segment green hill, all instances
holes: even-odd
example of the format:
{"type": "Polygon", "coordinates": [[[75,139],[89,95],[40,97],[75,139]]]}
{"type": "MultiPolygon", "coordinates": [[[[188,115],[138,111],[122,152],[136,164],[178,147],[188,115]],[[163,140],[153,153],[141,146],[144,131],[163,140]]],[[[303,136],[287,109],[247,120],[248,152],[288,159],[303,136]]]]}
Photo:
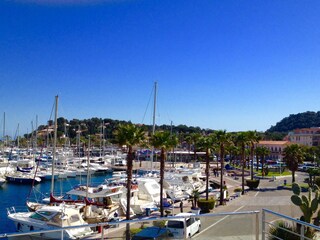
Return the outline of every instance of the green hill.
{"type": "Polygon", "coordinates": [[[300,128],[320,127],[320,112],[316,112],[308,111],[307,112],[295,114],[292,114],[287,117],[284,118],[274,126],[272,126],[266,131],[269,132],[279,132],[286,133],[295,129],[300,128]]]}

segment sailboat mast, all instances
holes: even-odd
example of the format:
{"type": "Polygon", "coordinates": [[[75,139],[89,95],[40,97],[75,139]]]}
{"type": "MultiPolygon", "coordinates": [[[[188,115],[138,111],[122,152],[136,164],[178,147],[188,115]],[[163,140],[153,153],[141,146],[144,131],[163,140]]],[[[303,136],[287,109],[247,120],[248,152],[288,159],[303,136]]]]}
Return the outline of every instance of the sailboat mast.
{"type": "Polygon", "coordinates": [[[20,146],[19,139],[20,139],[19,134],[20,134],[19,131],[19,124],[18,122],[17,133],[17,146],[18,150],[20,146]]]}
{"type": "Polygon", "coordinates": [[[6,142],[5,131],[5,113],[4,111],[4,115],[3,130],[3,150],[6,146],[6,142]]]}
{"type": "Polygon", "coordinates": [[[154,89],[154,101],[153,116],[153,123],[152,134],[154,134],[155,130],[155,125],[156,111],[156,107],[157,91],[157,82],[155,82],[154,89]]]}
{"type": "MultiPolygon", "coordinates": [[[[154,85],[154,100],[153,115],[153,121],[152,136],[154,135],[155,131],[155,125],[156,111],[156,107],[157,91],[157,82],[155,82],[154,85]]],[[[154,149],[152,146],[152,150],[150,155],[151,167],[151,172],[153,169],[153,155],[154,149]]]]}
{"type": "Polygon", "coordinates": [[[88,146],[87,153],[87,183],[86,188],[87,186],[86,191],[86,198],[88,198],[88,192],[90,177],[91,177],[90,174],[89,170],[90,162],[90,134],[89,136],[88,146]]]}
{"type": "Polygon", "coordinates": [[[37,143],[38,139],[37,141],[38,129],[38,115],[36,115],[35,131],[35,148],[37,151],[37,146],[38,148],[37,143]]]}
{"type": "Polygon", "coordinates": [[[51,192],[53,195],[54,187],[54,168],[56,153],[56,149],[57,133],[57,122],[58,106],[58,96],[59,95],[55,96],[55,110],[54,127],[54,135],[53,150],[52,167],[52,171],[51,188],[51,192]]]}

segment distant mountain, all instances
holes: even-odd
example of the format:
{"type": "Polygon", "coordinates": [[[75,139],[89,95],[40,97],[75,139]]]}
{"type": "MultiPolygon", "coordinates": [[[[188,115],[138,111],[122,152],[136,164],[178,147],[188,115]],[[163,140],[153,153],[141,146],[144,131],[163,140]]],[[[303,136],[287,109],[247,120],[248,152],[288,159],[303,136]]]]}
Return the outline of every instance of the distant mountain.
{"type": "Polygon", "coordinates": [[[282,132],[282,133],[291,131],[298,128],[320,127],[320,114],[319,110],[318,112],[307,111],[307,112],[295,114],[292,114],[287,117],[284,118],[274,126],[270,126],[272,127],[265,132],[282,132]]]}

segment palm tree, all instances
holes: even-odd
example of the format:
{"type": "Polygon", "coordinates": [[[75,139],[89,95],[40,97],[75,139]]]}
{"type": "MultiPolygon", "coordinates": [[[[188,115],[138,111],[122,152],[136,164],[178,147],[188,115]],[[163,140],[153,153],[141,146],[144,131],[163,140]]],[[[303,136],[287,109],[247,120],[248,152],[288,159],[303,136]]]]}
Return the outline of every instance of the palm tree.
{"type": "Polygon", "coordinates": [[[260,159],[262,170],[261,169],[262,173],[262,176],[264,176],[264,171],[265,157],[269,155],[270,155],[270,151],[267,147],[263,146],[258,146],[255,150],[257,157],[257,158],[261,158],[260,159]]]}
{"type": "Polygon", "coordinates": [[[158,131],[154,133],[154,134],[151,138],[151,145],[158,149],[161,149],[160,158],[160,213],[162,218],[164,216],[163,201],[163,187],[164,171],[165,167],[166,151],[176,146],[178,142],[178,140],[176,136],[167,131],[158,131]]]}
{"type": "Polygon", "coordinates": [[[224,165],[225,149],[231,142],[231,135],[224,130],[219,130],[215,132],[214,131],[215,140],[219,148],[220,158],[220,199],[220,205],[223,205],[223,173],[224,165]]]}
{"type": "MultiPolygon", "coordinates": [[[[145,133],[142,128],[137,127],[136,125],[130,124],[119,124],[118,128],[116,129],[114,134],[115,136],[115,140],[118,144],[121,147],[125,146],[128,148],[127,159],[127,203],[126,220],[130,220],[130,211],[131,191],[132,173],[134,152],[133,151],[133,147],[142,144],[145,138],[145,133]]],[[[126,233],[126,239],[129,240],[130,238],[130,226],[131,225],[127,224],[126,233]]]]}
{"type": "Polygon", "coordinates": [[[207,136],[203,136],[198,140],[198,144],[199,149],[201,149],[205,150],[206,154],[206,171],[205,169],[206,177],[206,200],[210,199],[209,198],[209,178],[210,166],[209,162],[211,151],[213,147],[214,140],[214,136],[213,135],[209,135],[207,136]]]}
{"type": "Polygon", "coordinates": [[[194,162],[196,162],[197,158],[196,151],[197,153],[197,144],[199,140],[202,135],[199,133],[191,133],[190,135],[191,141],[193,145],[194,155],[194,162]]]}
{"type": "Polygon", "coordinates": [[[248,139],[250,146],[250,157],[252,162],[251,163],[251,169],[250,173],[251,177],[251,180],[253,180],[253,164],[254,152],[255,144],[259,142],[261,139],[262,138],[258,135],[257,131],[248,131],[247,134],[248,139]]]}
{"type": "Polygon", "coordinates": [[[296,172],[298,168],[298,164],[302,163],[304,159],[304,154],[303,150],[301,146],[297,144],[293,144],[291,145],[290,145],[285,148],[284,149],[284,159],[286,164],[290,171],[292,171],[292,183],[296,182],[295,181],[295,170],[296,172]]]}
{"type": "Polygon", "coordinates": [[[226,148],[226,152],[229,153],[230,157],[230,164],[234,164],[235,157],[237,157],[241,154],[240,153],[239,147],[238,147],[234,145],[228,145],[226,148]]]}
{"type": "Polygon", "coordinates": [[[244,176],[245,160],[246,148],[249,142],[248,140],[248,136],[247,132],[242,132],[238,133],[235,140],[238,145],[239,145],[241,154],[242,173],[242,196],[244,193],[244,176]]]}
{"type": "Polygon", "coordinates": [[[190,158],[191,147],[192,143],[193,143],[192,138],[190,134],[184,136],[184,141],[187,143],[188,147],[188,162],[190,158]]]}

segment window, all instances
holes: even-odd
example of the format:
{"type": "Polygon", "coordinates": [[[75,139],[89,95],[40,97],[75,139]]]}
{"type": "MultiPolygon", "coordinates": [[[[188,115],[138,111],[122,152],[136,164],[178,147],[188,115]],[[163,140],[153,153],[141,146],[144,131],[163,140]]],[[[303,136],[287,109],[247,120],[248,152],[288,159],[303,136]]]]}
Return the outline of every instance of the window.
{"type": "Polygon", "coordinates": [[[181,221],[177,221],[171,220],[173,221],[168,221],[167,227],[170,228],[184,228],[184,224],[183,223],[185,222],[181,221]]]}
{"type": "Polygon", "coordinates": [[[80,221],[79,216],[76,214],[75,214],[71,216],[70,219],[70,223],[72,223],[80,221]]]}
{"type": "Polygon", "coordinates": [[[30,217],[30,218],[43,221],[47,221],[47,219],[39,214],[37,213],[33,213],[30,217]]]}
{"type": "Polygon", "coordinates": [[[189,218],[186,222],[187,227],[191,225],[195,222],[195,218],[189,218]]]}

